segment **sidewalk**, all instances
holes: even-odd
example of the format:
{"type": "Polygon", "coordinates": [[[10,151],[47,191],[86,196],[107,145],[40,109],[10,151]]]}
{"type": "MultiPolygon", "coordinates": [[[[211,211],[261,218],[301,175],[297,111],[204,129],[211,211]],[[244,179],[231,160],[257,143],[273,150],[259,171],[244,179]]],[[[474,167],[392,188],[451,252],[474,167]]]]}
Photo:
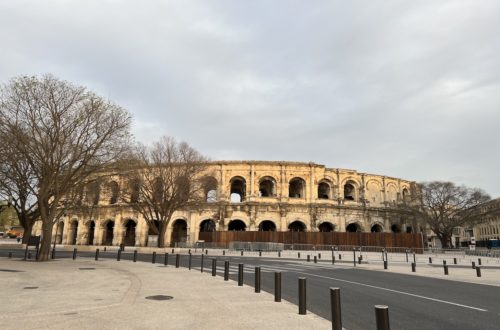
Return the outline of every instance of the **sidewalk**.
{"type": "Polygon", "coordinates": [[[330,322],[314,314],[299,315],[297,306],[283,300],[279,303],[274,302],[273,295],[263,292],[256,294],[251,286],[238,287],[235,281],[225,281],[219,276],[213,278],[210,274],[184,268],[167,267],[140,262],[104,260],[96,261],[90,259],[60,260],[41,263],[1,258],[0,263],[0,286],[2,291],[0,323],[3,329],[198,329],[331,329],[330,322]],[[145,297],[157,295],[174,296],[171,300],[149,300],[145,297]]]}

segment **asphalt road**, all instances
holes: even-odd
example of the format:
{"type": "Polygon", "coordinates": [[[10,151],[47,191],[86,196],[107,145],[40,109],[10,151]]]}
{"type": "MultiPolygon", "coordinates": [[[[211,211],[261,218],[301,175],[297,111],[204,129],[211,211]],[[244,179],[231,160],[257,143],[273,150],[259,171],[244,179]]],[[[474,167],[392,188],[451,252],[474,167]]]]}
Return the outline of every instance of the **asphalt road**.
{"type": "MultiPolygon", "coordinates": [[[[230,260],[230,279],[237,282],[237,267],[239,262],[245,265],[244,284],[254,286],[254,266],[261,266],[261,289],[274,294],[274,271],[282,272],[282,298],[298,305],[298,277],[307,277],[307,309],[327,319],[331,319],[329,288],[338,286],[341,290],[342,322],[346,329],[376,329],[374,305],[389,305],[390,324],[392,329],[500,329],[500,287],[436,279],[431,278],[352,268],[341,264],[332,265],[328,262],[311,263],[289,259],[275,259],[251,257],[217,256],[217,276],[223,276],[224,260],[230,260]]],[[[201,255],[193,255],[191,261],[192,271],[200,271],[201,255]]],[[[213,256],[204,256],[204,272],[211,272],[213,256]]],[[[121,254],[121,262],[131,262],[133,255],[130,251],[121,254]]],[[[151,254],[138,254],[138,261],[152,262],[151,254]]],[[[100,258],[116,258],[117,252],[100,252],[100,258]]],[[[180,267],[188,267],[188,255],[180,255],[180,267]]],[[[156,256],[157,267],[164,267],[164,254],[156,256]]],[[[71,257],[72,252],[57,252],[57,258],[71,257]]],[[[168,267],[175,266],[175,255],[169,254],[168,267]]],[[[94,253],[79,252],[78,257],[94,257],[94,253]]],[[[24,257],[24,251],[18,250],[13,253],[16,258],[24,257]]],[[[7,257],[8,250],[0,250],[0,257],[7,257]]]]}

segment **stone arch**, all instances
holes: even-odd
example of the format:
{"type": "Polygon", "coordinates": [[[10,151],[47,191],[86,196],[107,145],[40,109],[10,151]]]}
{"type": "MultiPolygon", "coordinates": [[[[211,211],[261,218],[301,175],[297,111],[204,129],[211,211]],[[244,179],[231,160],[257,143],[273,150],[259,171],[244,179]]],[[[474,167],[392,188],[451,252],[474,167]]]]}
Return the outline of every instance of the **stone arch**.
{"type": "Polygon", "coordinates": [[[205,201],[209,203],[217,202],[218,196],[218,181],[212,176],[206,176],[201,179],[202,183],[205,201]]]}
{"type": "Polygon", "coordinates": [[[245,222],[243,220],[239,219],[232,219],[228,224],[228,231],[246,231],[247,226],[245,222]]]}
{"type": "Polygon", "coordinates": [[[89,220],[86,225],[87,227],[87,231],[88,233],[86,245],[93,245],[95,244],[94,240],[95,241],[96,222],[93,220],[89,220]]]}
{"type": "Polygon", "coordinates": [[[272,231],[272,232],[276,231],[276,224],[271,220],[264,220],[260,222],[258,226],[258,231],[272,231]]]}
{"type": "Polygon", "coordinates": [[[136,221],[132,219],[127,219],[124,224],[124,237],[123,244],[126,246],[135,246],[136,242],[136,235],[137,221],[136,221]]]}
{"type": "Polygon", "coordinates": [[[391,225],[391,231],[394,233],[401,233],[401,226],[399,224],[395,223],[391,225]]]}
{"type": "Polygon", "coordinates": [[[259,197],[276,197],[276,186],[277,186],[276,182],[277,182],[275,178],[271,176],[263,176],[259,181],[259,197]]]}
{"type": "Polygon", "coordinates": [[[365,196],[367,200],[371,203],[378,204],[382,203],[383,200],[382,195],[382,186],[380,182],[376,180],[372,179],[367,181],[366,186],[366,191],[365,196]]]}
{"type": "Polygon", "coordinates": [[[394,204],[397,202],[398,196],[398,190],[395,184],[391,182],[386,184],[386,199],[389,203],[394,204]]]}
{"type": "Polygon", "coordinates": [[[230,179],[230,201],[236,203],[242,202],[245,201],[246,193],[246,181],[243,177],[239,176],[236,176],[230,179]]]}
{"type": "Polygon", "coordinates": [[[407,201],[409,199],[410,195],[409,189],[405,186],[406,187],[403,187],[401,195],[402,195],[402,197],[403,201],[407,201]]]}
{"type": "Polygon", "coordinates": [[[64,226],[64,221],[60,221],[57,223],[56,234],[56,244],[62,244],[63,240],[64,226]]]}
{"type": "Polygon", "coordinates": [[[201,221],[199,225],[199,232],[212,232],[216,230],[216,224],[214,220],[212,219],[206,219],[202,221],[201,221]]]}
{"type": "Polygon", "coordinates": [[[102,245],[111,245],[113,244],[114,234],[115,221],[113,220],[108,220],[102,225],[103,229],[102,245]]]}
{"type": "Polygon", "coordinates": [[[181,218],[177,218],[172,224],[171,239],[171,246],[179,246],[184,245],[187,241],[188,226],[186,220],[181,218]]]}
{"type": "Polygon", "coordinates": [[[68,237],[68,243],[71,245],[76,245],[77,243],[78,233],[78,229],[79,223],[77,219],[73,219],[70,223],[70,231],[68,237]]]}
{"type": "Polygon", "coordinates": [[[378,223],[374,223],[371,227],[370,231],[373,233],[385,232],[384,231],[383,227],[382,225],[378,223]]]}
{"type": "Polygon", "coordinates": [[[353,201],[357,200],[358,196],[358,187],[357,183],[353,180],[346,180],[343,186],[343,192],[344,200],[349,200],[353,201]]]}
{"type": "Polygon", "coordinates": [[[335,225],[332,223],[328,221],[324,221],[318,226],[318,230],[321,232],[334,232],[335,230],[335,225]]]}
{"type": "Polygon", "coordinates": [[[331,199],[332,197],[332,189],[333,185],[330,181],[326,179],[322,179],[318,184],[318,199],[331,199]]]}
{"type": "Polygon", "coordinates": [[[130,199],[129,202],[132,203],[138,203],[140,198],[141,182],[140,180],[136,178],[137,179],[132,179],[128,182],[130,199]]]}
{"type": "Polygon", "coordinates": [[[362,232],[362,228],[361,224],[355,221],[353,222],[351,222],[346,225],[346,232],[362,232]]]}
{"type": "Polygon", "coordinates": [[[113,181],[109,182],[108,186],[110,197],[109,204],[116,204],[118,201],[119,197],[119,193],[120,189],[118,184],[116,181],[113,181]]]}
{"type": "Polygon", "coordinates": [[[292,198],[305,198],[306,188],[306,183],[304,179],[300,177],[293,177],[289,182],[289,197],[292,198]]]}
{"type": "Polygon", "coordinates": [[[304,222],[303,222],[299,220],[295,220],[288,225],[288,230],[292,232],[305,232],[307,229],[307,227],[304,222]]]}

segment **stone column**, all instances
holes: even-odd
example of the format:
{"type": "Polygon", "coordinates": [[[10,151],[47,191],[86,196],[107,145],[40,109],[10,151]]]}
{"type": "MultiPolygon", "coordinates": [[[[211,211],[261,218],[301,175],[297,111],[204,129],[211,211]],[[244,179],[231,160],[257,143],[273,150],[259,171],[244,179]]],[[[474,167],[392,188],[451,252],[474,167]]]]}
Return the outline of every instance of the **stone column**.
{"type": "Polygon", "coordinates": [[[309,201],[312,202],[314,201],[314,169],[313,164],[310,164],[310,188],[309,201]]]}
{"type": "Polygon", "coordinates": [[[255,181],[254,183],[255,178],[254,171],[254,167],[253,163],[250,167],[250,197],[254,198],[254,189],[255,181]]]}

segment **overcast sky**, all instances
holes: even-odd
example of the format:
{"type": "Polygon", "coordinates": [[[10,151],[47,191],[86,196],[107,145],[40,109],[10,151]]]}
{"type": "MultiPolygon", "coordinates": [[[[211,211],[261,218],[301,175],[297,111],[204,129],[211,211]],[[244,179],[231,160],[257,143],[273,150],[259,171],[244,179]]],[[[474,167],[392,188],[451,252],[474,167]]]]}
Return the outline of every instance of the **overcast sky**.
{"type": "Polygon", "coordinates": [[[500,0],[440,1],[323,1],[219,0],[187,1],[109,1],[99,0],[47,1],[0,0],[0,82],[5,83],[13,76],[52,73],[58,77],[85,86],[125,107],[133,114],[135,138],[146,143],[166,134],[186,141],[214,160],[277,160],[302,161],[419,181],[447,180],[483,189],[494,197],[500,197],[500,0]]]}

